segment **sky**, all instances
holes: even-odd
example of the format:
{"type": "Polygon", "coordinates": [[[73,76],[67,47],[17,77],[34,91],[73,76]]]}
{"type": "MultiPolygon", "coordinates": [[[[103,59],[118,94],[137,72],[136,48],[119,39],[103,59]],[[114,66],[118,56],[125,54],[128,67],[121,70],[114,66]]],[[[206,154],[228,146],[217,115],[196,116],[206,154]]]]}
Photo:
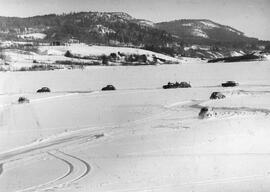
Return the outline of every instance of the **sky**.
{"type": "Polygon", "coordinates": [[[64,13],[86,11],[106,11],[110,12],[114,11],[119,12],[125,12],[136,18],[149,20],[156,22],[167,21],[181,19],[209,19],[219,23],[233,27],[245,33],[247,36],[256,37],[263,40],[270,40],[270,0],[0,0],[0,16],[13,16],[24,17],[54,13],[59,14],[64,13]]]}

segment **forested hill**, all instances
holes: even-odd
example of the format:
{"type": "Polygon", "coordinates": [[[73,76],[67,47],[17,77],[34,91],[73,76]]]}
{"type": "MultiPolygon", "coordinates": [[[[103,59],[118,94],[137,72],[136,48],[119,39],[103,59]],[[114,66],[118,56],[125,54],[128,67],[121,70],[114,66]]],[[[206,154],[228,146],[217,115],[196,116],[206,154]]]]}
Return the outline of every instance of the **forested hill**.
{"type": "Polygon", "coordinates": [[[0,17],[0,24],[1,38],[10,39],[14,39],[20,34],[38,32],[46,34],[44,41],[49,40],[66,40],[72,37],[86,43],[104,43],[104,44],[116,42],[128,43],[136,45],[145,44],[163,45],[174,42],[175,39],[168,33],[164,31],[150,26],[148,21],[136,19],[125,13],[113,12],[81,12],[79,13],[74,13],[58,15],[53,14],[51,15],[38,16],[26,18],[6,17],[0,17]]]}
{"type": "MultiPolygon", "coordinates": [[[[120,12],[81,12],[58,15],[54,14],[30,17],[26,18],[10,17],[0,17],[0,40],[3,41],[7,40],[24,41],[52,42],[53,41],[66,42],[71,39],[75,39],[80,42],[91,44],[98,44],[120,46],[133,46],[142,47],[147,49],[172,55],[177,54],[195,57],[213,57],[206,52],[208,51],[201,52],[205,49],[218,52],[224,54],[233,50],[248,51],[269,47],[269,41],[261,41],[256,38],[247,37],[244,33],[234,28],[213,22],[209,20],[199,20],[189,19],[177,20],[168,22],[154,23],[150,21],[141,19],[137,19],[126,13],[120,12]],[[196,49],[192,48],[195,44],[196,49]]],[[[217,53],[214,57],[218,56],[217,53]]]]}

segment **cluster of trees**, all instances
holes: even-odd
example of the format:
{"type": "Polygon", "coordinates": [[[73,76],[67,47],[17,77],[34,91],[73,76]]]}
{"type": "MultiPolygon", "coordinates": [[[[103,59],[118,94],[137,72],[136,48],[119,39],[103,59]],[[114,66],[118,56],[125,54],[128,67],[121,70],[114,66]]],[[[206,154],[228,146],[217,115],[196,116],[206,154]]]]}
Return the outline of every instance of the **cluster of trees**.
{"type": "Polygon", "coordinates": [[[42,71],[53,70],[58,69],[60,68],[54,65],[40,64],[42,65],[33,65],[29,67],[22,67],[16,70],[17,71],[42,71]]]}
{"type": "MultiPolygon", "coordinates": [[[[138,54],[134,54],[126,55],[122,53],[120,53],[120,55],[115,54],[117,53],[112,53],[108,56],[104,55],[103,54],[100,58],[102,62],[103,65],[108,65],[110,61],[111,62],[121,62],[125,64],[132,63],[137,63],[144,64],[151,63],[148,60],[147,56],[144,54],[140,55],[138,54]],[[123,57],[125,58],[120,58],[123,57]]],[[[156,62],[155,58],[153,62],[155,62],[156,64],[156,62]]]]}
{"type": "Polygon", "coordinates": [[[178,47],[170,47],[162,46],[158,46],[152,45],[154,44],[148,45],[146,44],[143,48],[147,50],[149,50],[155,52],[164,54],[168,55],[173,56],[177,54],[179,54],[180,48],[181,47],[176,48],[178,47]]]}
{"type": "MultiPolygon", "coordinates": [[[[157,59],[154,55],[153,58],[150,62],[145,54],[131,54],[127,55],[119,52],[117,53],[111,53],[110,55],[106,55],[104,54],[98,57],[97,59],[99,59],[103,65],[108,65],[110,61],[111,62],[119,62],[125,64],[131,63],[146,64],[156,64],[158,57],[157,59]]],[[[91,59],[89,60],[93,59],[93,58],[85,56],[83,57],[76,56],[74,55],[69,51],[68,50],[65,54],[66,57],[74,58],[91,59]]]]}
{"type": "Polygon", "coordinates": [[[136,62],[147,63],[147,56],[144,54],[140,55],[136,54],[131,54],[133,55],[128,55],[130,56],[125,57],[125,61],[128,62],[136,62]]]}
{"type": "Polygon", "coordinates": [[[270,44],[268,44],[267,46],[266,44],[264,51],[270,53],[270,44]]]}
{"type": "Polygon", "coordinates": [[[241,56],[227,57],[215,59],[209,60],[208,63],[224,62],[233,62],[248,61],[260,60],[263,59],[259,56],[252,54],[248,54],[241,56]]]}

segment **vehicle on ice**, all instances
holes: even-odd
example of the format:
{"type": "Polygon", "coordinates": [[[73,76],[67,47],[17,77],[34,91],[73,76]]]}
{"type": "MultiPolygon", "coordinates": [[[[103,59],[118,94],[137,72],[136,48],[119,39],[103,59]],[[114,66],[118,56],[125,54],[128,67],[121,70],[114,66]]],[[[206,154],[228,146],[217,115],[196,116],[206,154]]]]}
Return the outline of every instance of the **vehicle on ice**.
{"type": "Polygon", "coordinates": [[[178,83],[178,82],[173,83],[169,82],[168,83],[168,84],[163,86],[163,89],[167,89],[182,88],[190,88],[191,86],[189,83],[185,82],[178,83]]]}
{"type": "Polygon", "coordinates": [[[221,84],[223,88],[224,87],[234,87],[240,85],[234,81],[228,81],[226,82],[221,84]]]}
{"type": "Polygon", "coordinates": [[[210,97],[210,99],[221,99],[225,98],[225,95],[220,92],[213,92],[210,97]]]}
{"type": "Polygon", "coordinates": [[[116,88],[112,85],[107,85],[107,86],[102,88],[101,90],[103,91],[116,90],[116,88]]]}
{"type": "Polygon", "coordinates": [[[37,93],[51,92],[51,90],[47,87],[43,87],[39,89],[38,88],[37,93]]]}
{"type": "Polygon", "coordinates": [[[101,134],[97,134],[93,136],[97,139],[105,136],[104,135],[102,132],[101,134]]]}
{"type": "Polygon", "coordinates": [[[19,97],[18,102],[20,104],[25,103],[29,103],[30,102],[28,98],[24,97],[19,97]]]}
{"type": "Polygon", "coordinates": [[[214,116],[218,114],[217,113],[213,111],[213,109],[206,107],[202,107],[199,113],[199,118],[202,119],[209,118],[214,116]]]}

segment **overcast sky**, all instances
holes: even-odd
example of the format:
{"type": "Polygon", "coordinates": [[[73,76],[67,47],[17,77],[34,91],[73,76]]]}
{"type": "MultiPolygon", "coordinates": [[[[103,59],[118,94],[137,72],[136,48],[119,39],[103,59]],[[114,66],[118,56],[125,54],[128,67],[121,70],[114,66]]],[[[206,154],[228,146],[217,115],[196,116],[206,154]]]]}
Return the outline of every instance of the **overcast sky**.
{"type": "Polygon", "coordinates": [[[270,40],[270,0],[0,0],[0,16],[18,16],[23,17],[46,14],[53,13],[59,14],[64,12],[93,11],[117,11],[126,12],[133,16],[133,17],[147,19],[156,22],[173,20],[178,19],[209,19],[219,23],[231,26],[244,32],[248,36],[257,37],[264,40],[270,40]]]}

